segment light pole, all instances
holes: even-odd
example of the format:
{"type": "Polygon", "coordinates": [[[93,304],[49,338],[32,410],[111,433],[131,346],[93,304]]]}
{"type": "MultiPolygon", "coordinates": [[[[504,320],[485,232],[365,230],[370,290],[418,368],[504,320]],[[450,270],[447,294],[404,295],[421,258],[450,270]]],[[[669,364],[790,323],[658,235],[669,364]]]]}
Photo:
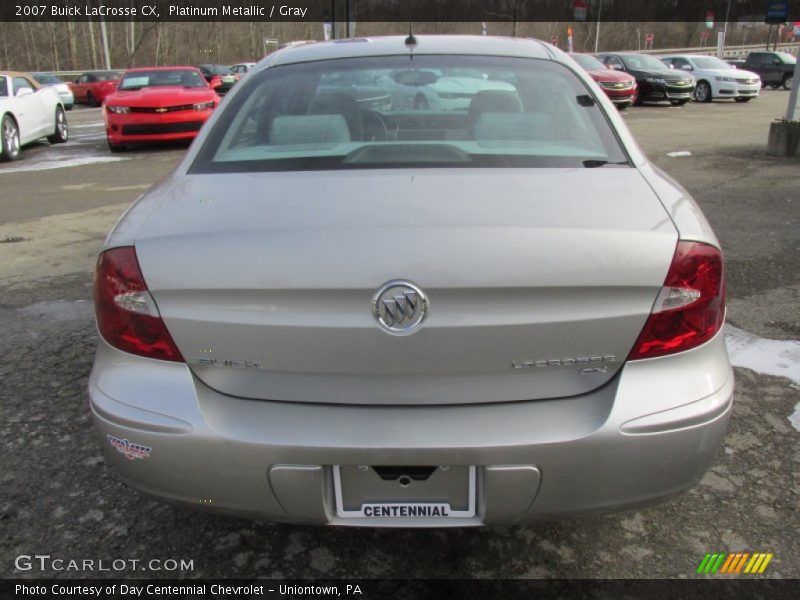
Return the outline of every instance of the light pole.
{"type": "Polygon", "coordinates": [[[720,54],[720,59],[724,55],[724,51],[727,33],[728,25],[729,13],[731,4],[731,0],[728,0],[726,10],[724,26],[723,30],[722,41],[719,54],[720,54]]]}
{"type": "Polygon", "coordinates": [[[598,0],[598,9],[596,25],[596,31],[594,51],[596,55],[599,51],[599,41],[600,33],[601,13],[603,0],[598,0]]]}

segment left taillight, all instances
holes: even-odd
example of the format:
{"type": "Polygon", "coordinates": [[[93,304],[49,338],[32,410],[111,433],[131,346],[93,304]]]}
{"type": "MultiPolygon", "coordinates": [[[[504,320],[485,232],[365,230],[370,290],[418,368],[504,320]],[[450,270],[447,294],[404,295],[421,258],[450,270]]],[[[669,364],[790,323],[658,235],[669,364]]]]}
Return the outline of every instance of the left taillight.
{"type": "Polygon", "coordinates": [[[103,338],[112,346],[126,352],[150,358],[180,362],[184,360],[162,320],[156,304],[148,290],[133,247],[129,246],[104,251],[99,257],[95,274],[94,289],[95,311],[99,331],[103,338]]]}

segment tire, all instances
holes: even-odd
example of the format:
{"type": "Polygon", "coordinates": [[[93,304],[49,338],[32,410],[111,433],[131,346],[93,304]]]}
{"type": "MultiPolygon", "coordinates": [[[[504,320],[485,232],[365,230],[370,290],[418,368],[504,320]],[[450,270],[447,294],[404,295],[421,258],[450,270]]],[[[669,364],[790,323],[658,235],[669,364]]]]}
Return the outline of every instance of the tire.
{"type": "Polygon", "coordinates": [[[769,86],[773,89],[778,89],[779,86],[780,88],[780,84],[774,83],[773,83],[769,86]]]}
{"type": "Polygon", "coordinates": [[[712,101],[712,91],[709,83],[705,81],[701,81],[697,83],[695,91],[695,101],[703,103],[707,103],[712,101]]]}
{"type": "Polygon", "coordinates": [[[674,106],[684,106],[690,100],[686,99],[677,99],[675,100],[670,100],[670,103],[674,106]]]}
{"type": "Polygon", "coordinates": [[[107,140],[109,149],[112,153],[118,153],[123,152],[127,150],[127,146],[119,144],[114,144],[109,140],[107,140]]]}
{"type": "Polygon", "coordinates": [[[632,104],[634,106],[642,106],[644,101],[643,100],[642,96],[637,92],[634,96],[632,104]]]}
{"type": "Polygon", "coordinates": [[[785,90],[791,90],[793,81],[793,77],[792,75],[788,75],[782,80],[782,85],[785,90]]]}
{"type": "Polygon", "coordinates": [[[53,134],[47,137],[47,139],[51,144],[66,143],[69,137],[67,119],[63,108],[59,106],[56,110],[55,117],[55,130],[53,134]]]}
{"type": "Polygon", "coordinates": [[[99,104],[91,92],[87,92],[86,99],[88,106],[92,107],[96,107],[100,105],[99,104]]]}
{"type": "Polygon", "coordinates": [[[631,107],[631,103],[621,103],[616,105],[618,111],[622,111],[626,110],[630,105],[631,107]]]}
{"type": "Polygon", "coordinates": [[[12,161],[17,160],[20,156],[20,150],[21,146],[18,126],[14,118],[9,115],[5,115],[0,124],[0,157],[6,161],[12,161]]]}
{"type": "Polygon", "coordinates": [[[429,107],[429,102],[426,96],[422,94],[418,94],[414,99],[414,110],[429,110],[430,106],[429,107]]]}
{"type": "Polygon", "coordinates": [[[738,97],[734,98],[734,100],[739,103],[744,103],[748,102],[753,98],[749,97],[738,97]]]}

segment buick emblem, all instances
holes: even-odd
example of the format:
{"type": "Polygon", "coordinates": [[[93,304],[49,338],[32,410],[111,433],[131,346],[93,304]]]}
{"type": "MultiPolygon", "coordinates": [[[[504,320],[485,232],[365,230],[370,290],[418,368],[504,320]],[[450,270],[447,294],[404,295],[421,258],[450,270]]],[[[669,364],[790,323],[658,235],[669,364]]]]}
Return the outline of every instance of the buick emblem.
{"type": "Polygon", "coordinates": [[[420,327],[426,316],[429,305],[428,299],[419,287],[407,281],[394,280],[386,283],[377,291],[372,300],[372,309],[373,315],[383,330],[394,335],[406,335],[414,332],[420,327]]]}

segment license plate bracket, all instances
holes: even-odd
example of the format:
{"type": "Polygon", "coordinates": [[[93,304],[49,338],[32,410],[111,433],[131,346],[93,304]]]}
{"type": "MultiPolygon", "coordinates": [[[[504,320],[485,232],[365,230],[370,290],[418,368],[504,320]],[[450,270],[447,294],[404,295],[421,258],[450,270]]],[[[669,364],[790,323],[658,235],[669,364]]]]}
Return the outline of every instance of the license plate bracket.
{"type": "Polygon", "coordinates": [[[474,518],[476,513],[476,466],[439,466],[424,480],[403,475],[402,467],[391,468],[399,474],[394,480],[383,477],[372,467],[334,465],[333,470],[336,513],[339,518],[354,519],[378,519],[395,518],[399,519],[458,518],[474,518]]]}

